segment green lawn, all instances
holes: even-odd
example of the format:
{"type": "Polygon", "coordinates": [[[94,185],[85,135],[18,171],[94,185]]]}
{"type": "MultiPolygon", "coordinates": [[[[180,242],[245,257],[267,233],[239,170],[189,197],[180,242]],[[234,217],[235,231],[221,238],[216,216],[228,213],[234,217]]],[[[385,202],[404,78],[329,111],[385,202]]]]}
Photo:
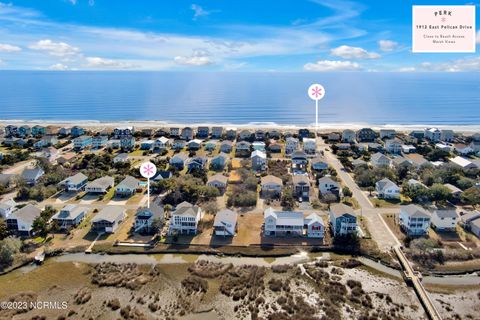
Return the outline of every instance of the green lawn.
{"type": "Polygon", "coordinates": [[[400,200],[389,200],[373,198],[372,201],[373,205],[376,207],[384,208],[393,207],[400,205],[400,200]]]}

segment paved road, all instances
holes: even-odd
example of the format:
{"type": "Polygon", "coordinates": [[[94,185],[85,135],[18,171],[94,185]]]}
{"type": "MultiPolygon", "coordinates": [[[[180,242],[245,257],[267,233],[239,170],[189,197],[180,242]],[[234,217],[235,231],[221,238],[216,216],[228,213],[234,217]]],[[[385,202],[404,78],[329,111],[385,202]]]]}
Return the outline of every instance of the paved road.
{"type": "Polygon", "coordinates": [[[361,209],[359,213],[365,218],[368,229],[372,237],[377,243],[380,250],[385,251],[389,251],[394,245],[400,245],[400,243],[393,233],[389,228],[381,216],[382,213],[395,211],[395,208],[390,209],[382,208],[375,208],[369,199],[366,193],[361,190],[355,182],[349,173],[345,171],[343,166],[334,154],[330,151],[326,150],[328,147],[321,138],[317,138],[317,148],[324,151],[324,155],[329,164],[337,171],[338,176],[347,187],[351,190],[354,197],[358,202],[361,209]]]}

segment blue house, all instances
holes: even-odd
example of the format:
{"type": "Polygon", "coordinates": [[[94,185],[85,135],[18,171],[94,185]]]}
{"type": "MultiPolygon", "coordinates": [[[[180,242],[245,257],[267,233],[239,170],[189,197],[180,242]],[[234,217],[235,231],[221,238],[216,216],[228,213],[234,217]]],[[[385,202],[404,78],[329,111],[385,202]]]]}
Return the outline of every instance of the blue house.
{"type": "Polygon", "coordinates": [[[77,126],[75,126],[71,128],[70,132],[72,136],[73,137],[77,137],[81,136],[85,134],[85,129],[81,127],[77,126]]]}
{"type": "Polygon", "coordinates": [[[41,125],[37,125],[33,127],[32,126],[31,133],[34,136],[41,136],[46,134],[46,127],[40,126],[41,125]]]}
{"type": "Polygon", "coordinates": [[[65,188],[66,191],[78,191],[83,190],[86,185],[88,182],[88,177],[82,173],[78,173],[73,176],[67,178],[60,182],[59,185],[65,188]]]}
{"type": "Polygon", "coordinates": [[[351,234],[356,234],[357,228],[357,216],[354,212],[352,208],[343,204],[335,204],[331,206],[329,216],[330,214],[330,225],[334,236],[343,236],[351,234]]]}
{"type": "Polygon", "coordinates": [[[70,204],[62,209],[52,217],[52,221],[56,222],[60,229],[66,229],[70,227],[74,227],[78,225],[82,222],[86,215],[86,209],[76,205],[70,204]]]}
{"type": "Polygon", "coordinates": [[[94,136],[92,139],[92,147],[98,149],[102,148],[106,145],[108,140],[107,136],[101,135],[97,136],[94,136]]]}
{"type": "Polygon", "coordinates": [[[127,137],[121,138],[120,143],[120,147],[125,150],[130,150],[134,149],[135,145],[135,138],[131,136],[127,137]]]}
{"type": "Polygon", "coordinates": [[[88,136],[81,136],[74,139],[74,149],[78,150],[82,150],[84,149],[92,146],[92,141],[93,143],[92,137],[88,136]]]}
{"type": "Polygon", "coordinates": [[[23,137],[27,136],[31,134],[31,130],[29,126],[23,125],[25,126],[21,126],[18,130],[18,136],[23,137]]]}
{"type": "Polygon", "coordinates": [[[141,150],[150,150],[152,149],[155,142],[154,140],[142,140],[140,146],[141,150]]]}

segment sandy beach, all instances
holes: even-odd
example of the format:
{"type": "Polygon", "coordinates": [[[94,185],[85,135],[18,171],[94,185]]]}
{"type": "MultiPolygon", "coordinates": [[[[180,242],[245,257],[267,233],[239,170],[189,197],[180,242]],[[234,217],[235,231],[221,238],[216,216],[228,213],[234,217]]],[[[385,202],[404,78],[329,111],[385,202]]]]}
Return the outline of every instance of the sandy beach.
{"type": "MultiPolygon", "coordinates": [[[[79,120],[64,121],[38,120],[0,120],[0,126],[13,125],[27,125],[32,126],[36,125],[62,127],[81,126],[94,131],[124,126],[133,126],[138,129],[149,128],[160,128],[177,127],[182,128],[188,126],[196,127],[201,126],[221,126],[225,128],[232,128],[252,130],[262,129],[297,130],[300,128],[315,129],[315,124],[303,125],[282,125],[271,122],[251,122],[243,124],[223,123],[191,123],[193,124],[177,123],[159,120],[143,121],[115,121],[79,120]]],[[[440,129],[447,129],[468,134],[474,133],[480,131],[480,125],[446,125],[416,124],[386,124],[382,125],[363,123],[319,123],[318,128],[319,132],[325,132],[338,131],[346,129],[351,129],[356,130],[367,127],[377,130],[384,129],[393,129],[400,132],[409,132],[413,130],[422,130],[427,127],[436,127],[440,129]]]]}

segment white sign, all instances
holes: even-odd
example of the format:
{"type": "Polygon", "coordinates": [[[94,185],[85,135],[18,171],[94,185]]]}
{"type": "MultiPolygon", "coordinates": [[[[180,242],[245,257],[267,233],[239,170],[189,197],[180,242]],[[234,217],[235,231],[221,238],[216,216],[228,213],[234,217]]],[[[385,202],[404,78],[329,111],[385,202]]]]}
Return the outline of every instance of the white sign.
{"type": "Polygon", "coordinates": [[[323,86],[319,84],[313,84],[309,87],[308,92],[308,94],[311,99],[316,101],[320,100],[324,97],[325,93],[325,90],[323,86]]]}
{"type": "Polygon", "coordinates": [[[412,52],[424,53],[433,52],[431,53],[450,52],[475,53],[476,46],[475,5],[416,5],[412,7],[412,52]]]}
{"type": "Polygon", "coordinates": [[[142,164],[140,168],[140,172],[143,177],[149,179],[155,176],[157,171],[156,167],[153,163],[149,162],[146,162],[142,164]]]}

